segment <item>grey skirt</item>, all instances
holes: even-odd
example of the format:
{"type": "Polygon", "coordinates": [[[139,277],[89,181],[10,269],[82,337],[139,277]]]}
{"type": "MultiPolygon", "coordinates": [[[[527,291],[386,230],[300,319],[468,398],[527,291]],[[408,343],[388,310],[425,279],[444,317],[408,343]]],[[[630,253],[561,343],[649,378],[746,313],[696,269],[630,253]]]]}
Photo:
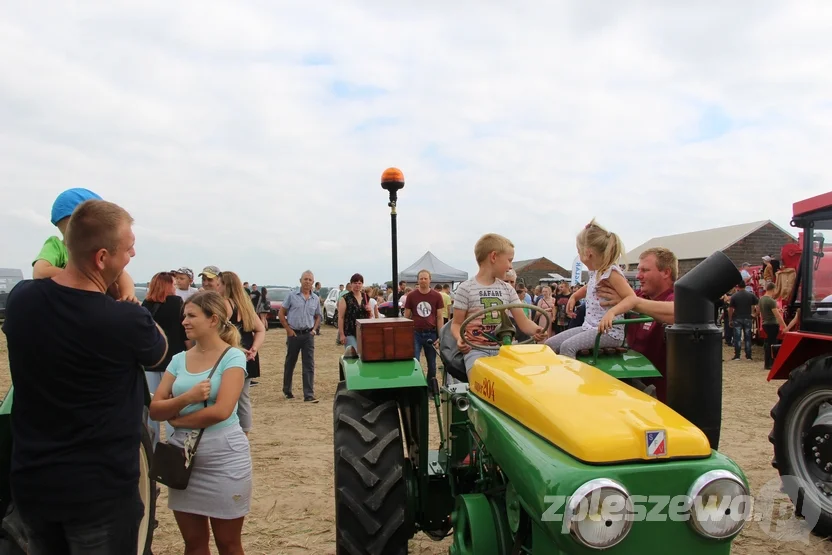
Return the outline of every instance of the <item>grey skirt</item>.
{"type": "MultiPolygon", "coordinates": [[[[185,490],[177,490],[169,488],[168,508],[172,510],[222,519],[236,519],[247,515],[250,510],[252,487],[252,464],[248,439],[238,424],[216,430],[206,430],[198,446],[188,485],[185,490]]],[[[171,443],[181,447],[188,431],[177,429],[170,440],[171,443]]]]}

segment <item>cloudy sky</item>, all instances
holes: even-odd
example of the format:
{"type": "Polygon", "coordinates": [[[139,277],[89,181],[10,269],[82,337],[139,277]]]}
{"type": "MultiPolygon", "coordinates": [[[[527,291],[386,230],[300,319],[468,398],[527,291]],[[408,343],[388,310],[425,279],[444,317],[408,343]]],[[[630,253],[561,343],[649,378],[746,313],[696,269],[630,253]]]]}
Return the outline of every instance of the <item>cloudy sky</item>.
{"type": "Polygon", "coordinates": [[[379,176],[386,167],[400,167],[406,176],[398,211],[400,270],[429,250],[453,266],[476,273],[472,246],[482,233],[499,232],[514,240],[517,260],[545,256],[568,268],[574,256],[574,236],[592,217],[621,235],[628,250],[654,236],[767,219],[788,228],[792,202],[832,189],[832,71],[832,3],[827,1],[647,2],[337,1],[309,2],[140,1],[114,2],[2,2],[0,16],[0,266],[21,268],[29,277],[32,261],[46,237],[59,232],[48,222],[53,197],[68,187],[87,187],[127,208],[136,220],[137,254],[127,270],[140,282],[159,270],[215,264],[258,283],[294,284],[304,268],[312,268],[324,285],[338,285],[358,270],[370,282],[390,279],[390,216],[379,176]]]}

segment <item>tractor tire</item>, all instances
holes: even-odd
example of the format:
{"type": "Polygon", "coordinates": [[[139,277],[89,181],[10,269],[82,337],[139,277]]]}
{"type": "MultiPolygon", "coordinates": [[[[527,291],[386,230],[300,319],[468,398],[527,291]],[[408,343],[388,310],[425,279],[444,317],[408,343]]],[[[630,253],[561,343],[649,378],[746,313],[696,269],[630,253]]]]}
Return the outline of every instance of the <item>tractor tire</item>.
{"type": "MultiPolygon", "coordinates": [[[[807,443],[813,441],[808,433],[817,417],[821,404],[825,402],[832,404],[832,357],[811,359],[793,371],[778,391],[778,401],[770,412],[774,424],[768,440],[773,444],[774,455],[771,463],[783,480],[782,489],[787,492],[795,508],[795,515],[804,518],[811,525],[813,534],[825,537],[832,535],[832,472],[825,472],[807,453],[807,443]]],[[[828,460],[829,454],[825,453],[823,458],[828,460]]]]}
{"type": "Polygon", "coordinates": [[[393,555],[406,554],[408,541],[413,534],[413,524],[408,522],[407,493],[404,470],[405,461],[397,402],[379,391],[349,391],[344,382],[340,382],[334,399],[334,466],[336,545],[336,555],[393,555]]]}
{"type": "Polygon", "coordinates": [[[139,487],[140,497],[144,505],[144,514],[140,523],[137,553],[141,555],[152,555],[152,541],[156,523],[155,517],[157,496],[156,483],[150,471],[153,453],[153,447],[150,430],[145,423],[142,427],[142,433],[140,449],[140,468],[139,487]]]}

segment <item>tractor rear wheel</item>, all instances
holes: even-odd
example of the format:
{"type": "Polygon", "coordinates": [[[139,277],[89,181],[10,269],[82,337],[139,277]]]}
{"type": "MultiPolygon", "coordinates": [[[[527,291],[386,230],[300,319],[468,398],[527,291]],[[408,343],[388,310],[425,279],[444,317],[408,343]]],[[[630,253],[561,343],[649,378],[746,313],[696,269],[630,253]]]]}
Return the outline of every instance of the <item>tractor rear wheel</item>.
{"type": "Polygon", "coordinates": [[[408,541],[412,535],[413,525],[409,520],[404,466],[405,461],[397,402],[379,391],[349,391],[344,382],[340,382],[334,401],[334,444],[336,553],[354,555],[391,555],[406,554],[408,541]]]}
{"type": "Polygon", "coordinates": [[[793,371],[786,382],[778,390],[779,400],[770,412],[774,422],[769,438],[775,450],[772,464],[778,471],[783,481],[783,488],[788,494],[795,507],[795,514],[805,519],[806,523],[813,527],[813,533],[823,536],[832,535],[832,357],[813,359],[793,371]]]}

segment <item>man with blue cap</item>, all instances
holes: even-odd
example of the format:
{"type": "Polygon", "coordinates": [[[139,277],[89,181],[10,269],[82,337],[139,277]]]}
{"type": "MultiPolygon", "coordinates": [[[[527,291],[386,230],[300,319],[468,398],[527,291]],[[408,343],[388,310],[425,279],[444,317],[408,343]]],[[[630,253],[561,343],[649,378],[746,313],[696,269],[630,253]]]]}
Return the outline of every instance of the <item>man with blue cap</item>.
{"type": "MultiPolygon", "coordinates": [[[[58,274],[67,266],[68,253],[64,240],[56,236],[52,236],[47,239],[33,264],[33,279],[50,278],[58,274]]],[[[57,227],[61,233],[62,237],[66,237],[66,230],[71,216],[76,207],[87,200],[103,200],[99,195],[85,188],[74,188],[63,191],[53,203],[51,214],[51,223],[57,227]]],[[[131,277],[124,270],[108,293],[117,299],[140,303],[135,296],[135,286],[131,277]]]]}

